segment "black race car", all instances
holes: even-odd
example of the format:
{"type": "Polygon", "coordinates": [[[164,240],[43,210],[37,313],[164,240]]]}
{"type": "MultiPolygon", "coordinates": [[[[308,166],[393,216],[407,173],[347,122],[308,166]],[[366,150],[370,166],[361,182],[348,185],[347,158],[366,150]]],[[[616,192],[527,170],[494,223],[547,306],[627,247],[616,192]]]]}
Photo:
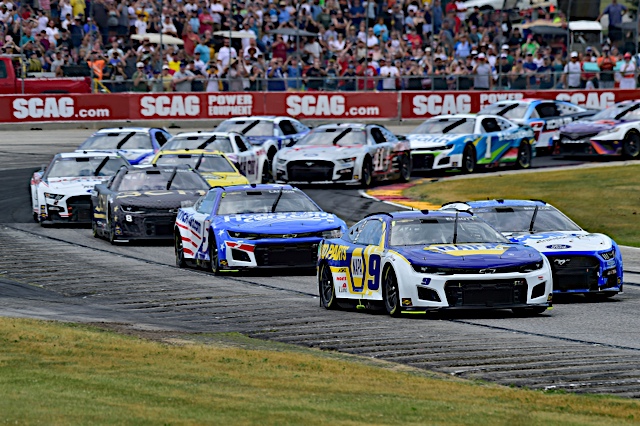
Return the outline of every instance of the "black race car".
{"type": "Polygon", "coordinates": [[[189,166],[183,165],[169,167],[153,165],[131,169],[121,169],[108,184],[97,184],[91,195],[93,208],[92,227],[94,236],[106,238],[112,243],[118,240],[147,239],[173,239],[173,227],[179,207],[191,205],[211,188],[205,179],[189,166]]]}

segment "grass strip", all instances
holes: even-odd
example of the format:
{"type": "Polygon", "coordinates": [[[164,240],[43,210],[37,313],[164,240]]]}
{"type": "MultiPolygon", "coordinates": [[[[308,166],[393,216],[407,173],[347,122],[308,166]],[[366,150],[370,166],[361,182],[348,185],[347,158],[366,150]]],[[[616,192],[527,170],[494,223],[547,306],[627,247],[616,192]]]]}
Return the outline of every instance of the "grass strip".
{"type": "Polygon", "coordinates": [[[64,324],[21,319],[0,318],[0,419],[0,423],[63,425],[112,424],[214,424],[307,425],[326,424],[345,425],[368,424],[545,425],[623,425],[638,422],[640,402],[607,396],[586,396],[525,390],[451,379],[434,379],[419,371],[377,361],[260,341],[253,345],[251,339],[216,334],[217,342],[212,344],[189,343],[173,344],[146,340],[84,325],[64,324]]]}
{"type": "Polygon", "coordinates": [[[490,199],[498,198],[507,199],[541,199],[550,203],[561,210],[581,226],[589,231],[605,233],[615,239],[619,244],[640,247],[640,164],[634,164],[625,166],[577,169],[561,171],[514,174],[498,174],[479,178],[452,180],[432,180],[410,188],[403,194],[410,198],[440,205],[445,202],[490,199]]]}

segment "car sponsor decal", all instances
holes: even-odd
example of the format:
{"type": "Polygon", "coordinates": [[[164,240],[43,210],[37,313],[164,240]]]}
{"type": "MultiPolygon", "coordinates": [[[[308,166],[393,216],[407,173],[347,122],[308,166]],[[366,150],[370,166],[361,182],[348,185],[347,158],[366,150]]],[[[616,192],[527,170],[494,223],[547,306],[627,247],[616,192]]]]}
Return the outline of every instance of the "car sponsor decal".
{"type": "Polygon", "coordinates": [[[562,250],[571,248],[571,246],[570,245],[560,244],[554,244],[546,246],[547,249],[556,250],[562,250]]]}
{"type": "Polygon", "coordinates": [[[347,259],[346,254],[349,246],[338,245],[334,244],[322,244],[321,249],[320,258],[325,259],[336,261],[343,261],[347,259]]]}
{"type": "Polygon", "coordinates": [[[479,244],[461,244],[459,245],[431,245],[424,248],[424,250],[454,256],[484,255],[502,255],[511,247],[502,245],[492,246],[487,246],[479,244]]]}

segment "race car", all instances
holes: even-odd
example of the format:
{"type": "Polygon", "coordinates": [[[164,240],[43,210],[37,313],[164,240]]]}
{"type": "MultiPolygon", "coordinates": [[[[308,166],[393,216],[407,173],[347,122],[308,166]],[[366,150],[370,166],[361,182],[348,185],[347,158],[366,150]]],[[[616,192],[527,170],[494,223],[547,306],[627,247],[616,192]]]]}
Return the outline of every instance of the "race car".
{"type": "Polygon", "coordinates": [[[155,153],[170,139],[172,135],[163,129],[157,128],[119,127],[117,128],[107,128],[101,129],[93,134],[78,147],[77,151],[108,151],[117,153],[124,157],[133,165],[149,164],[155,153]]]}
{"type": "Polygon", "coordinates": [[[469,211],[487,222],[512,241],[532,247],[544,254],[551,264],[554,286],[553,293],[583,293],[600,297],[611,297],[623,290],[623,270],[622,255],[616,243],[606,235],[587,232],[550,204],[537,200],[484,200],[486,201],[458,202],[443,205],[444,210],[451,209],[469,211]]]}
{"type": "Polygon", "coordinates": [[[118,154],[105,152],[73,152],[56,154],[46,169],[36,171],[31,178],[30,185],[31,200],[34,220],[44,225],[54,223],[91,223],[91,206],[90,193],[95,185],[108,181],[122,167],[129,167],[127,160],[118,154]]]}
{"type": "Polygon", "coordinates": [[[522,99],[520,100],[511,100],[498,102],[482,109],[479,114],[492,114],[504,117],[518,124],[530,126],[535,132],[536,143],[535,148],[538,154],[550,154],[553,149],[553,138],[562,126],[577,120],[597,114],[597,110],[586,109],[565,101],[554,100],[522,99]]]}
{"type": "Polygon", "coordinates": [[[203,177],[191,168],[185,165],[166,166],[150,165],[137,168],[121,169],[109,183],[97,185],[91,193],[91,202],[93,207],[92,228],[94,237],[106,238],[113,244],[117,241],[126,241],[140,239],[172,239],[174,222],[179,209],[185,203],[191,205],[201,196],[205,194],[210,187],[203,177]]]}
{"type": "Polygon", "coordinates": [[[428,119],[406,136],[411,145],[412,171],[426,171],[448,169],[461,169],[463,173],[472,173],[479,167],[514,166],[523,169],[530,168],[532,159],[532,146],[535,142],[534,133],[530,127],[518,125],[504,118],[494,115],[481,114],[477,115],[465,114],[445,115],[428,119]]]}
{"type": "Polygon", "coordinates": [[[265,151],[270,161],[272,161],[273,157],[277,151],[286,146],[291,146],[310,131],[310,128],[293,118],[285,116],[253,116],[251,117],[235,117],[224,121],[216,127],[216,131],[223,132],[236,132],[244,135],[251,144],[261,146],[265,151]]]}
{"type": "Polygon", "coordinates": [[[635,159],[640,158],[640,100],[620,102],[588,118],[577,121],[561,127],[559,133],[555,139],[554,154],[601,155],[620,155],[627,159],[635,159]]]}
{"type": "Polygon", "coordinates": [[[324,240],[319,248],[318,282],[321,305],[328,309],[353,306],[383,309],[393,317],[405,312],[424,312],[432,310],[459,309],[511,309],[520,314],[536,314],[544,312],[552,303],[552,275],[549,263],[537,250],[520,244],[512,243],[482,220],[467,213],[433,211],[432,210],[374,214],[364,218],[340,238],[324,240]]]}
{"type": "Polygon", "coordinates": [[[157,153],[151,163],[166,167],[168,167],[179,164],[185,164],[190,166],[204,177],[211,186],[228,186],[250,184],[246,177],[242,175],[229,159],[222,152],[199,150],[188,150],[164,151],[157,153]]]}
{"type": "Polygon", "coordinates": [[[214,132],[199,131],[180,133],[172,138],[160,151],[193,150],[219,151],[225,154],[251,183],[264,183],[270,181],[270,174],[266,154],[263,148],[252,146],[245,137],[238,133],[232,132],[214,132]]]}
{"type": "Polygon", "coordinates": [[[180,209],[174,227],[176,263],[179,268],[194,265],[202,266],[217,274],[225,270],[235,270],[251,268],[316,268],[318,245],[323,238],[339,237],[346,229],[346,223],[332,214],[324,212],[302,191],[288,185],[272,185],[250,185],[221,188],[213,188],[192,207],[180,209]]]}
{"type": "Polygon", "coordinates": [[[323,125],[315,128],[292,147],[283,148],[275,156],[273,174],[277,182],[326,183],[338,182],[343,183],[358,183],[365,187],[370,186],[374,180],[383,180],[398,179],[405,182],[409,180],[411,172],[409,146],[408,142],[399,140],[398,137],[381,125],[368,124],[344,123],[323,125]]]}

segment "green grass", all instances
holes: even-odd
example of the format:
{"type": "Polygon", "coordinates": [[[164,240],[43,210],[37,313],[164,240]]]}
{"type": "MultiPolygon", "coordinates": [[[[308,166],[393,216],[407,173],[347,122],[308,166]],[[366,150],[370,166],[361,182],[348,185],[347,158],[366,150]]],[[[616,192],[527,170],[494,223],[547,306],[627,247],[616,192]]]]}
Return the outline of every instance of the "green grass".
{"type": "Polygon", "coordinates": [[[621,425],[637,423],[640,411],[640,402],[605,396],[586,396],[515,389],[482,383],[473,383],[450,378],[438,379],[425,372],[378,361],[260,341],[237,336],[214,335],[215,343],[206,345],[182,340],[168,344],[134,338],[91,327],[16,319],[0,319],[0,424],[84,425],[89,424],[258,424],[262,425],[373,424],[539,425],[621,425]]]}
{"type": "Polygon", "coordinates": [[[405,196],[438,204],[453,201],[491,199],[495,198],[542,199],[556,206],[580,225],[589,231],[605,233],[613,238],[620,244],[640,247],[640,163],[626,166],[578,169],[562,171],[486,176],[475,179],[432,181],[412,187],[405,192],[405,196]]]}

